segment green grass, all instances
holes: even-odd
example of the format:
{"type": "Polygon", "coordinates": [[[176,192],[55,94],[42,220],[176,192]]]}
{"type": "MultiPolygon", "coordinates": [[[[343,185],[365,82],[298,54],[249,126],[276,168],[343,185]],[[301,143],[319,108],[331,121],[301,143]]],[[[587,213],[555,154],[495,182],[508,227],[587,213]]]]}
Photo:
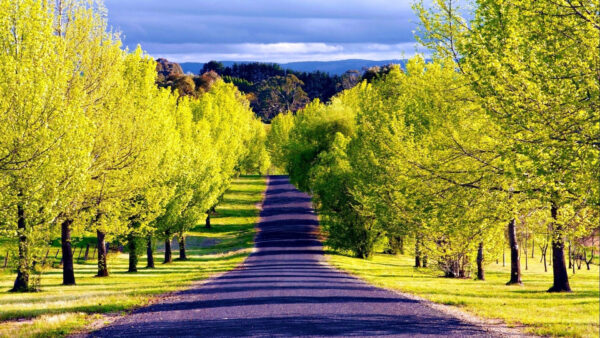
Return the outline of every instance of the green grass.
{"type": "MultiPolygon", "coordinates": [[[[21,294],[7,293],[15,279],[14,271],[0,271],[0,336],[48,336],[65,335],[82,329],[95,319],[102,318],[97,314],[104,313],[122,312],[147,304],[154,296],[182,289],[197,281],[235,268],[245,259],[253,247],[254,227],[258,219],[258,204],[262,199],[262,194],[266,187],[266,180],[261,177],[242,177],[234,181],[231,191],[227,193],[223,202],[217,209],[217,215],[212,217],[212,229],[204,229],[203,223],[188,234],[188,260],[163,265],[160,252],[155,254],[156,269],[140,268],[138,273],[127,273],[128,261],[127,254],[112,254],[109,258],[110,278],[95,278],[96,264],[93,259],[84,264],[76,264],[75,269],[77,286],[62,286],[62,272],[58,269],[51,269],[43,274],[41,284],[41,292],[21,294]],[[199,243],[208,241],[214,245],[199,247],[190,244],[199,243]]],[[[140,258],[140,267],[145,266],[145,255],[140,258]]],[[[175,259],[179,252],[174,251],[175,259]]]]}
{"type": "Polygon", "coordinates": [[[363,260],[328,252],[327,257],[331,264],[377,286],[417,295],[437,303],[456,306],[470,313],[484,318],[501,319],[511,326],[525,325],[524,331],[545,336],[597,337],[599,332],[599,269],[597,265],[591,266],[591,271],[587,271],[584,264],[581,270],[577,270],[574,276],[570,273],[570,281],[573,293],[566,294],[546,293],[552,283],[551,267],[545,273],[543,266],[534,259],[529,259],[529,270],[522,270],[524,286],[505,286],[509,278],[509,266],[505,267],[493,263],[486,266],[486,281],[476,281],[472,279],[454,279],[442,278],[440,272],[429,269],[413,269],[414,259],[408,256],[375,255],[372,260],[363,260]]]}

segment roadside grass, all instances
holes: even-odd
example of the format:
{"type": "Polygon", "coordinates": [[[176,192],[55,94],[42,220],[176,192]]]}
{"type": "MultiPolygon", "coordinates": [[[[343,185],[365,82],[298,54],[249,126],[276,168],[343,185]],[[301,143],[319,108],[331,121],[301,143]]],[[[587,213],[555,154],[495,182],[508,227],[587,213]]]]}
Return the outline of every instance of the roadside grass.
{"type": "Polygon", "coordinates": [[[552,283],[551,265],[548,272],[544,272],[543,264],[538,263],[539,259],[529,259],[529,270],[522,269],[523,286],[506,286],[505,283],[509,280],[510,266],[503,267],[495,262],[486,266],[486,281],[477,281],[473,279],[453,279],[440,277],[441,273],[433,269],[414,269],[414,258],[407,256],[398,256],[377,254],[370,260],[364,260],[328,252],[327,259],[334,266],[377,286],[417,295],[437,303],[456,306],[474,315],[491,319],[501,319],[510,326],[519,326],[524,325],[523,330],[529,333],[545,336],[598,337],[600,328],[599,323],[599,266],[594,264],[588,272],[584,263],[581,270],[576,270],[576,274],[569,273],[571,286],[574,292],[566,294],[546,293],[552,283]]]}
{"type": "MultiPolygon", "coordinates": [[[[218,214],[212,217],[212,229],[205,229],[202,223],[189,233],[188,243],[209,243],[198,246],[189,245],[187,252],[189,260],[185,261],[176,260],[171,264],[162,264],[162,254],[155,252],[156,269],[145,269],[145,255],[141,256],[137,273],[127,273],[128,257],[126,253],[113,253],[109,257],[110,278],[95,278],[97,270],[95,259],[75,266],[77,286],[62,286],[62,271],[58,269],[51,269],[43,273],[40,292],[15,294],[8,292],[15,278],[14,271],[0,270],[0,336],[12,337],[17,336],[55,336],[66,335],[83,329],[92,322],[103,317],[98,314],[107,313],[120,313],[150,303],[154,296],[179,290],[191,285],[192,283],[235,268],[248,256],[253,246],[254,228],[259,216],[258,205],[261,201],[266,185],[265,178],[256,176],[243,176],[234,181],[231,191],[226,194],[223,202],[216,210],[218,214]]],[[[174,250],[174,259],[178,257],[178,251],[174,250]]]]}

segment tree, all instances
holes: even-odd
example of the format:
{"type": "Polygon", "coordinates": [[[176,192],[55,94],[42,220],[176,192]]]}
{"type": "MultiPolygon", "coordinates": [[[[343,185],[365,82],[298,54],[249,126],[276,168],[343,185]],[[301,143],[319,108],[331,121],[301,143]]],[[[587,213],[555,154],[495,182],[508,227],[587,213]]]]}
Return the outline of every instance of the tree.
{"type": "Polygon", "coordinates": [[[505,159],[501,172],[515,184],[513,190],[522,191],[549,206],[553,220],[551,224],[554,285],[548,290],[552,292],[570,291],[564,257],[564,239],[569,227],[560,211],[571,205],[597,205],[597,181],[599,176],[597,163],[598,155],[597,141],[599,137],[597,117],[599,98],[597,38],[600,27],[597,17],[587,13],[597,13],[597,5],[590,2],[544,1],[511,3],[493,0],[487,1],[478,1],[474,17],[470,24],[460,16],[454,1],[437,1],[437,10],[433,15],[419,6],[425,30],[423,41],[436,50],[438,54],[453,57],[462,73],[469,79],[471,87],[480,98],[491,120],[502,128],[502,146],[495,151],[505,159]]]}
{"type": "Polygon", "coordinates": [[[309,99],[302,88],[303,82],[298,79],[295,75],[290,74],[286,76],[275,76],[262,81],[257,88],[258,105],[256,109],[261,112],[261,117],[264,121],[268,121],[277,115],[284,112],[290,111],[294,112],[302,108],[308,103],[309,99]]]}
{"type": "MultiPolygon", "coordinates": [[[[3,137],[0,141],[0,180],[3,184],[1,204],[7,212],[4,216],[11,232],[19,240],[19,257],[18,272],[13,291],[26,291],[30,289],[29,276],[33,267],[41,265],[41,249],[48,240],[53,226],[63,209],[83,185],[85,169],[89,164],[87,156],[93,142],[86,137],[91,127],[88,117],[80,113],[88,107],[87,97],[93,77],[80,74],[89,64],[85,58],[89,50],[84,50],[78,55],[71,47],[83,34],[91,31],[85,26],[98,24],[97,18],[90,15],[83,6],[65,2],[64,6],[74,14],[72,21],[64,20],[62,9],[50,6],[44,2],[16,0],[0,3],[2,33],[0,37],[3,51],[0,55],[1,78],[0,85],[0,106],[4,112],[0,124],[3,137]]],[[[109,46],[113,43],[109,38],[105,43],[109,46]]],[[[93,39],[98,35],[91,34],[88,38],[93,39]]],[[[64,281],[71,283],[67,274],[64,281]]],[[[93,26],[92,32],[97,32],[93,26]]]]}

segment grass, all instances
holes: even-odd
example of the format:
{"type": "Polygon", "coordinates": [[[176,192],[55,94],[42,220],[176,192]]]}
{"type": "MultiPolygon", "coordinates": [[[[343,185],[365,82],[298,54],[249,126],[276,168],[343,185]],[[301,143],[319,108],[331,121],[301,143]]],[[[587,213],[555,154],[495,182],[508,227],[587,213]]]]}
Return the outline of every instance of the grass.
{"type": "MultiPolygon", "coordinates": [[[[98,314],[107,313],[123,312],[149,303],[154,296],[182,289],[195,282],[234,268],[245,259],[253,247],[254,227],[258,219],[258,204],[262,199],[262,194],[266,187],[266,180],[261,177],[242,177],[234,181],[231,191],[227,193],[223,202],[217,209],[217,215],[212,217],[212,229],[204,229],[203,223],[188,234],[188,260],[163,265],[160,253],[155,253],[156,269],[141,268],[137,273],[127,273],[128,261],[127,254],[116,253],[109,256],[110,278],[94,278],[97,268],[94,260],[75,266],[77,286],[62,286],[62,272],[58,269],[53,269],[43,273],[40,293],[15,294],[7,292],[12,285],[15,276],[14,271],[0,271],[0,336],[55,336],[66,335],[83,329],[92,322],[103,317],[98,314]],[[206,243],[196,247],[193,243],[206,243]]],[[[141,256],[139,267],[145,266],[145,256],[141,256]]],[[[174,251],[175,259],[178,252],[174,251]]]]}
{"type": "Polygon", "coordinates": [[[574,292],[567,294],[546,293],[552,283],[551,266],[546,273],[542,265],[529,259],[529,270],[522,270],[523,286],[505,286],[509,278],[509,262],[505,268],[495,263],[489,264],[486,268],[486,281],[478,281],[471,279],[454,279],[442,278],[440,272],[430,269],[413,269],[414,258],[407,256],[397,256],[378,254],[371,260],[363,260],[329,252],[327,258],[331,264],[377,286],[417,295],[437,303],[456,306],[472,314],[486,318],[503,320],[510,326],[524,326],[525,332],[546,336],[597,337],[600,329],[599,322],[599,269],[597,265],[591,266],[591,271],[587,271],[584,264],[581,270],[577,270],[575,275],[569,274],[571,286],[574,292]]]}

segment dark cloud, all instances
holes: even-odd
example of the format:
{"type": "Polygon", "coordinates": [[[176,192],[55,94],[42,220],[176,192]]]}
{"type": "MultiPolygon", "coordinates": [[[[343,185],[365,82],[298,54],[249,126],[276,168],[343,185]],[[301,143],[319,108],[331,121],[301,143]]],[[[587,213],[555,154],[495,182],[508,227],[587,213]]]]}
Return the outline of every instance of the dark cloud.
{"type": "Polygon", "coordinates": [[[151,0],[105,0],[109,13],[109,23],[124,34],[125,43],[132,48],[138,44],[155,56],[168,56],[174,59],[204,61],[217,56],[221,59],[234,60],[249,57],[258,60],[287,61],[305,59],[313,59],[317,56],[335,59],[363,55],[382,59],[401,52],[411,54],[415,51],[413,34],[417,21],[411,9],[411,0],[293,0],[289,1],[265,0],[181,0],[177,1],[151,0]]]}

